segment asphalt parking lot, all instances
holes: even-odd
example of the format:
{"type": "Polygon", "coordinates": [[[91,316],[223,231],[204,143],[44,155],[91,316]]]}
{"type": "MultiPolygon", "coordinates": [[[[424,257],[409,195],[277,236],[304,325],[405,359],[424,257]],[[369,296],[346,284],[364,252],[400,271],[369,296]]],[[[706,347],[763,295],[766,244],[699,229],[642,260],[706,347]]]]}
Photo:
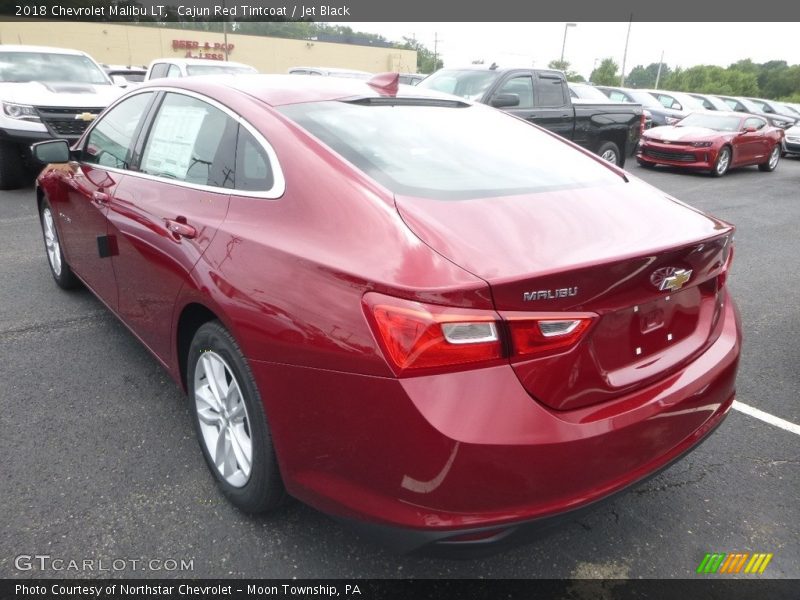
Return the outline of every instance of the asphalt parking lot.
{"type": "MultiPolygon", "coordinates": [[[[87,290],[67,294],[57,288],[49,275],[31,189],[0,193],[0,456],[0,577],[108,576],[112,573],[17,569],[17,555],[43,555],[70,560],[128,560],[118,575],[140,577],[358,577],[613,578],[692,577],[706,552],[765,552],[775,554],[763,577],[800,578],[800,436],[735,410],[702,447],[654,479],[631,490],[576,521],[558,527],[532,543],[488,558],[463,561],[397,556],[372,545],[329,518],[296,502],[272,516],[252,518],[235,511],[217,490],[200,454],[182,393],[148,352],[87,290]],[[190,571],[142,570],[130,560],[192,560],[190,571]]],[[[738,383],[738,401],[800,425],[800,305],[798,301],[800,237],[800,159],[784,159],[772,175],[751,167],[734,171],[720,179],[665,170],[645,170],[630,161],[628,171],[692,205],[738,225],[731,285],[743,316],[745,343],[738,383]]]]}

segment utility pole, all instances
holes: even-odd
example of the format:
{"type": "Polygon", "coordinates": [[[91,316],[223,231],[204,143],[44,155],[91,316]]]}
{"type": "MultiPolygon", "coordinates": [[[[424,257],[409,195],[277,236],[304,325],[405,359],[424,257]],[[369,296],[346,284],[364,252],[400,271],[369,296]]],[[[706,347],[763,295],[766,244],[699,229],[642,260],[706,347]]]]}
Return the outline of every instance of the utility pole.
{"type": "Polygon", "coordinates": [[[228,18],[226,8],[226,0],[222,1],[223,6],[224,17],[223,24],[224,51],[225,62],[227,62],[229,58],[227,30],[227,22],[228,18]]]}
{"type": "Polygon", "coordinates": [[[620,87],[624,87],[625,83],[625,74],[626,62],[630,32],[632,23],[632,12],[630,15],[628,30],[627,31],[625,47],[623,57],[622,66],[620,87]]]}
{"type": "Polygon", "coordinates": [[[563,67],[565,50],[565,46],[568,28],[571,27],[575,27],[578,25],[575,23],[565,23],[564,36],[563,36],[561,56],[560,61],[563,67]]]}
{"type": "Polygon", "coordinates": [[[432,67],[433,68],[433,72],[437,70],[438,60],[438,44],[440,40],[438,38],[438,32],[435,32],[434,37],[434,59],[432,67]]]}
{"type": "Polygon", "coordinates": [[[657,75],[655,83],[655,88],[657,91],[659,84],[661,71],[662,69],[664,55],[664,51],[662,49],[662,51],[657,71],[657,75]]]}

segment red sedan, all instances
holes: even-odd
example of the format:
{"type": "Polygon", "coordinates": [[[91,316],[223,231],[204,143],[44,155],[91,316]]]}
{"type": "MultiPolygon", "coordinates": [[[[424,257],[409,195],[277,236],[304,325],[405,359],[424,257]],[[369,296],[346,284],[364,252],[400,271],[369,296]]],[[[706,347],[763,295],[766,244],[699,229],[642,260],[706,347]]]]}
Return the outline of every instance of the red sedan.
{"type": "Polygon", "coordinates": [[[709,171],[713,176],[723,176],[730,168],[757,165],[761,171],[773,171],[778,165],[784,133],[782,129],[768,125],[766,119],[749,114],[730,112],[696,112],[689,115],[673,126],[664,126],[651,129],[642,135],[637,153],[637,161],[643,166],[665,165],[709,171]]]}
{"type": "Polygon", "coordinates": [[[35,193],[52,275],[63,289],[83,283],[144,343],[188,395],[200,447],[223,493],[248,513],[275,509],[289,495],[345,520],[360,523],[396,547],[483,545],[511,538],[543,519],[589,505],[650,476],[693,448],[722,422],[733,401],[740,346],[740,323],[726,284],[732,256],[733,226],[697,212],[567,141],[492,108],[398,84],[386,74],[370,81],[284,76],[248,76],[162,80],[138,87],[109,108],[71,149],[58,140],[36,145],[35,155],[54,164],[40,175],[35,193]]]}

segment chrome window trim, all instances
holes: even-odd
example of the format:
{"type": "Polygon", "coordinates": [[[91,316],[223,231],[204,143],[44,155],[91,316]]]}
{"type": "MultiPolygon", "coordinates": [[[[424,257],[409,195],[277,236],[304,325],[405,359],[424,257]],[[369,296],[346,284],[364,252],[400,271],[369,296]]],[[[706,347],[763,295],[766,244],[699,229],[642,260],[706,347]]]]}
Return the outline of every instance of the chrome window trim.
{"type": "MultiPolygon", "coordinates": [[[[276,153],[271,145],[255,127],[228,107],[209,97],[196,92],[165,86],[158,86],[133,91],[118,99],[107,108],[104,113],[111,110],[123,101],[140,94],[160,92],[182,94],[207,103],[223,112],[249,131],[265,151],[272,167],[273,175],[273,185],[269,190],[261,191],[252,191],[190,183],[177,180],[148,174],[143,172],[86,163],[96,167],[113,172],[198,190],[217,193],[223,193],[236,196],[261,198],[274,200],[282,197],[285,192],[285,180],[281,166],[276,153]]],[[[99,120],[96,120],[86,132],[83,141],[87,140],[99,120]]]]}

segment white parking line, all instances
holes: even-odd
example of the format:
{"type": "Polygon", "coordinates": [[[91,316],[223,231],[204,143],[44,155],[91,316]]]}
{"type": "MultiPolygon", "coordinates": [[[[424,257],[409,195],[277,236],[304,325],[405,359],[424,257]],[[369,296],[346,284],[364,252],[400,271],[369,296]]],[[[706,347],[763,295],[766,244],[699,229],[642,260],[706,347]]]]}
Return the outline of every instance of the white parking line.
{"type": "Polygon", "coordinates": [[[733,402],[733,408],[741,412],[775,426],[798,435],[800,435],[800,426],[765,412],[736,400],[733,402]]]}

